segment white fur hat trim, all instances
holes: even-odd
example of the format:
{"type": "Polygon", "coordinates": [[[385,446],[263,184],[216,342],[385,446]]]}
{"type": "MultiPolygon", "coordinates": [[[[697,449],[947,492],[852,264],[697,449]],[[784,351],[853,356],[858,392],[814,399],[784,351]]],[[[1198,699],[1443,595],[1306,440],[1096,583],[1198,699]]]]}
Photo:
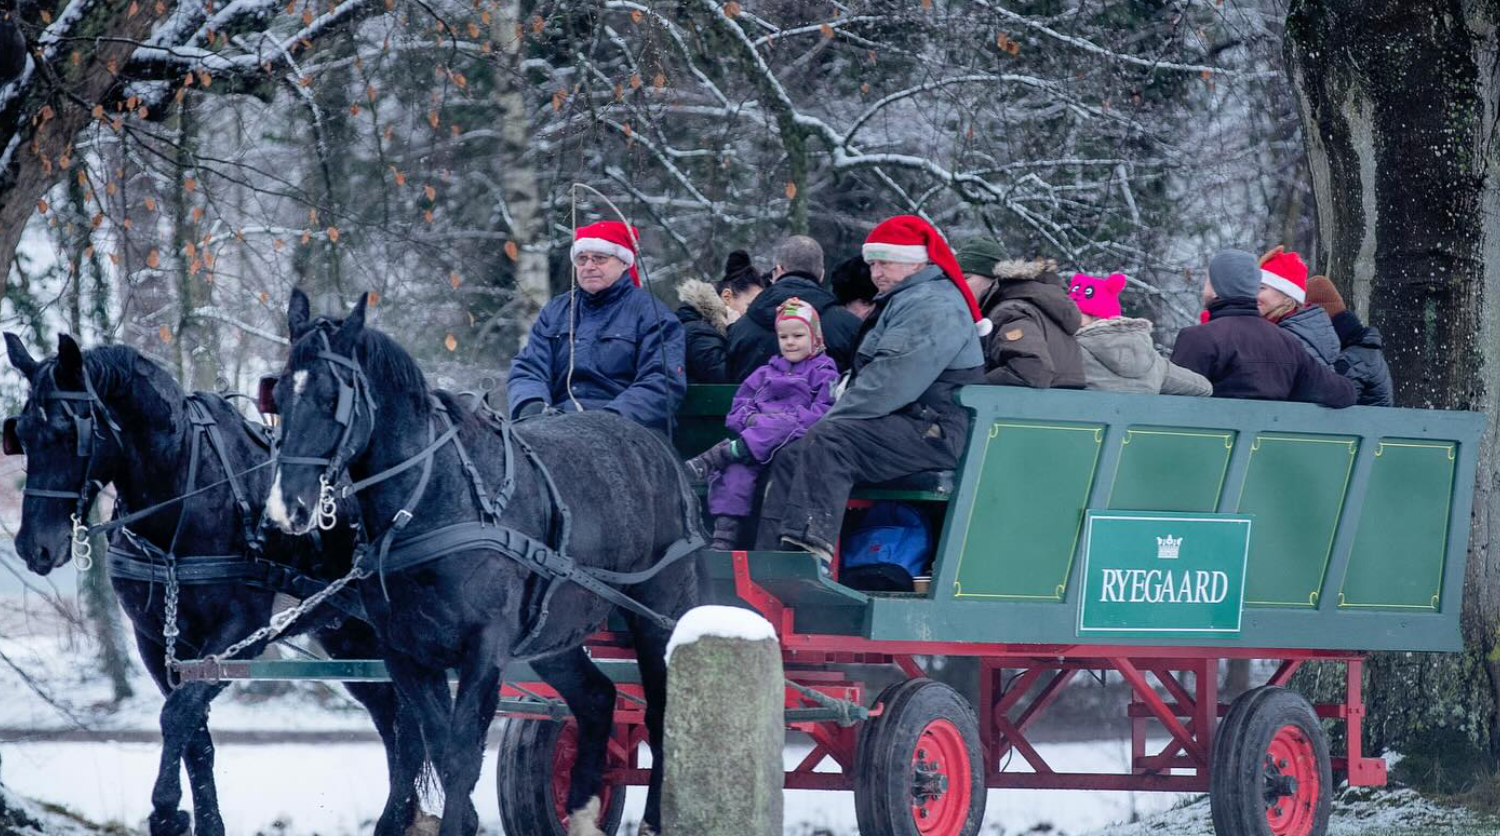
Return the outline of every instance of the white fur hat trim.
{"type": "Polygon", "coordinates": [[[575,241],[571,250],[571,257],[575,258],[582,253],[599,253],[616,257],[623,261],[627,267],[632,266],[635,262],[635,256],[628,247],[600,238],[582,238],[575,241]]]}
{"type": "Polygon", "coordinates": [[[925,263],[930,260],[927,245],[904,245],[877,243],[865,243],[862,247],[862,255],[867,262],[876,260],[903,263],[925,263]]]}
{"type": "Polygon", "coordinates": [[[1290,297],[1299,304],[1305,304],[1306,298],[1306,292],[1304,288],[1300,287],[1293,282],[1272,272],[1261,269],[1261,283],[1281,292],[1290,297]]]}

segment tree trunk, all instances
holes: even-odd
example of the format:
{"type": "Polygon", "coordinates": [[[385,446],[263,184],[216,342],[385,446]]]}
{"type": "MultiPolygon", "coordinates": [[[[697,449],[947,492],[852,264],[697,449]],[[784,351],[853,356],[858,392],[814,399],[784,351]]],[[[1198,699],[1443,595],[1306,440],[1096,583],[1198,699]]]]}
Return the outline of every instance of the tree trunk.
{"type": "Polygon", "coordinates": [[[22,100],[15,103],[0,95],[0,296],[4,290],[24,227],[46,192],[75,164],[82,165],[73,152],[77,135],[93,118],[91,104],[103,101],[117,82],[115,74],[159,21],[153,6],[126,0],[108,0],[97,5],[100,33],[110,36],[80,46],[71,54],[79,60],[43,71],[60,73],[56,84],[23,86],[26,75],[8,87],[0,86],[0,92],[22,89],[22,100]]]}
{"type": "Polygon", "coordinates": [[[539,179],[528,149],[530,142],[529,116],[526,104],[527,79],[523,69],[524,47],[521,2],[495,4],[490,35],[498,53],[494,75],[496,107],[501,137],[501,182],[509,223],[510,238],[517,249],[506,248],[507,254],[515,252],[514,279],[516,292],[512,316],[523,341],[535,318],[551,296],[548,239],[539,179]]]}
{"type": "Polygon", "coordinates": [[[179,113],[179,140],[176,147],[176,172],[178,187],[174,201],[173,257],[177,266],[179,318],[176,344],[179,367],[178,378],[192,390],[212,391],[217,388],[219,349],[215,321],[198,315],[196,311],[212,305],[212,287],[204,259],[206,254],[197,252],[198,226],[192,215],[197,188],[190,190],[181,186],[191,179],[197,180],[196,154],[198,123],[195,103],[186,99],[179,113]]]}
{"type": "Polygon", "coordinates": [[[1286,59],[1301,109],[1319,225],[1318,265],[1343,291],[1354,309],[1382,331],[1400,406],[1484,410],[1490,423],[1481,455],[1462,616],[1466,649],[1463,655],[1424,657],[1387,653],[1370,665],[1371,745],[1407,746],[1443,728],[1463,732],[1494,761],[1500,758],[1500,667],[1491,657],[1500,618],[1500,550],[1491,552],[1489,523],[1500,510],[1500,490],[1494,448],[1500,386],[1487,384],[1500,372],[1500,136],[1497,132],[1500,74],[1497,58],[1500,0],[1295,0],[1287,21],[1286,59]]]}

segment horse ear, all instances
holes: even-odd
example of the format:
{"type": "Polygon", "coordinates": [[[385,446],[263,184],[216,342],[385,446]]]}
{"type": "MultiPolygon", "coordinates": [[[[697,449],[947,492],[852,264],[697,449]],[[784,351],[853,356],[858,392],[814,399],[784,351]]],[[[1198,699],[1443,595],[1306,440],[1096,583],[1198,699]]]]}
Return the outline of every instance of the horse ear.
{"type": "Polygon", "coordinates": [[[83,380],[84,360],[81,348],[70,335],[64,333],[59,335],[57,372],[60,380],[81,386],[83,380]]]}
{"type": "Polygon", "coordinates": [[[360,297],[351,313],[345,318],[336,336],[336,340],[343,346],[348,346],[353,344],[364,330],[367,305],[369,294],[364,292],[360,297]]]}
{"type": "Polygon", "coordinates": [[[19,371],[30,381],[33,377],[40,364],[32,357],[19,337],[15,333],[6,332],[4,335],[10,364],[19,371]]]}
{"type": "Polygon", "coordinates": [[[306,294],[299,289],[293,288],[288,304],[287,319],[289,334],[292,342],[296,342],[308,330],[310,321],[310,301],[306,294]]]}

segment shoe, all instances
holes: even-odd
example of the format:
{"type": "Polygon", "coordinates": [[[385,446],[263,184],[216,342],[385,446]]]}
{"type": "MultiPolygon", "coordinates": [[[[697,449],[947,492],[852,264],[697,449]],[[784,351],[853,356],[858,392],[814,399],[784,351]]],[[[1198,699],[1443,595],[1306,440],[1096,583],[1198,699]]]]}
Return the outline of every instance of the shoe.
{"type": "Polygon", "coordinates": [[[685,465],[693,483],[697,484],[706,483],[712,471],[704,456],[701,455],[685,461],[685,465]]]}
{"type": "Polygon", "coordinates": [[[745,519],[744,517],[728,515],[721,515],[716,518],[710,548],[717,551],[732,551],[738,549],[745,519]]]}
{"type": "Polygon", "coordinates": [[[813,555],[819,562],[824,574],[830,574],[832,559],[832,549],[828,547],[811,543],[799,538],[787,536],[782,536],[781,541],[782,545],[789,546],[788,551],[804,551],[813,555]]]}

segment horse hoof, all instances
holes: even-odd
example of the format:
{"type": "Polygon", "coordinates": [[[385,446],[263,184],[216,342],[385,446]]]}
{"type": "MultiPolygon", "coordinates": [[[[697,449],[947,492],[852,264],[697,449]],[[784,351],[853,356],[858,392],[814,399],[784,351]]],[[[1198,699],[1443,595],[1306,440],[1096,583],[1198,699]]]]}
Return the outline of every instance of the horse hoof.
{"type": "Polygon", "coordinates": [[[588,804],[581,808],[571,812],[568,824],[568,836],[607,836],[598,828],[597,824],[601,809],[601,803],[599,797],[595,796],[590,798],[588,804]]]}
{"type": "Polygon", "coordinates": [[[153,812],[148,819],[148,831],[151,836],[187,836],[191,831],[191,816],[187,811],[175,810],[168,813],[153,812]]]}
{"type": "Polygon", "coordinates": [[[441,818],[429,814],[423,811],[418,811],[415,815],[412,822],[404,832],[404,836],[437,836],[440,830],[441,818]]]}

